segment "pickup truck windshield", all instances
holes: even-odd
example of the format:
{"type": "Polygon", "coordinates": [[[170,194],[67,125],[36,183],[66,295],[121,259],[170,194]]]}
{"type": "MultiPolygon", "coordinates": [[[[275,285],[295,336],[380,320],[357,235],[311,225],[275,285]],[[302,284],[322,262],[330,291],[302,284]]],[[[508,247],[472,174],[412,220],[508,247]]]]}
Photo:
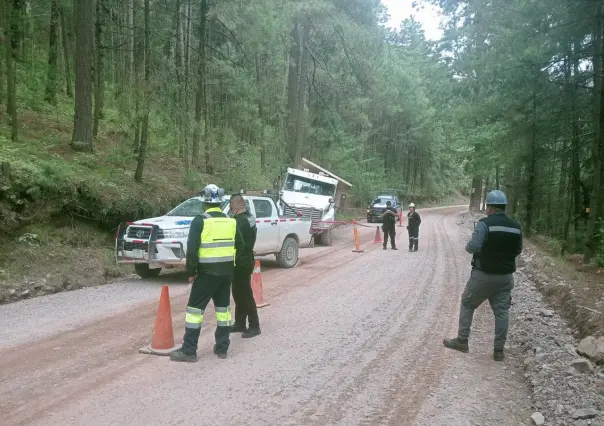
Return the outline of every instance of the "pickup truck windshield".
{"type": "MultiPolygon", "coordinates": [[[[200,199],[196,198],[192,198],[182,203],[166,214],[166,216],[172,216],[191,217],[203,214],[204,210],[203,207],[203,203],[200,199]]],[[[228,201],[224,201],[220,207],[222,211],[228,203],[228,201]]]]}
{"type": "Polygon", "coordinates": [[[385,204],[389,201],[393,202],[394,203],[393,197],[377,197],[373,200],[372,204],[385,204]]]}
{"type": "Polygon", "coordinates": [[[284,190],[318,195],[325,196],[334,196],[336,189],[334,185],[305,178],[293,175],[288,175],[284,185],[284,190]]]}

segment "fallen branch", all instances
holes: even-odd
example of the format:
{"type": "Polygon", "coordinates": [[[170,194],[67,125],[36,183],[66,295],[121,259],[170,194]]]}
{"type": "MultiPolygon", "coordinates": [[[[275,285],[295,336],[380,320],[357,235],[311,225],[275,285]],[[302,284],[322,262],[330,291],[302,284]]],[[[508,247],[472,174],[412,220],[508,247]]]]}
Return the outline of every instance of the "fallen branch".
{"type": "Polygon", "coordinates": [[[577,307],[585,309],[589,311],[597,314],[604,315],[604,313],[598,311],[585,306],[577,305],[577,307]]]}

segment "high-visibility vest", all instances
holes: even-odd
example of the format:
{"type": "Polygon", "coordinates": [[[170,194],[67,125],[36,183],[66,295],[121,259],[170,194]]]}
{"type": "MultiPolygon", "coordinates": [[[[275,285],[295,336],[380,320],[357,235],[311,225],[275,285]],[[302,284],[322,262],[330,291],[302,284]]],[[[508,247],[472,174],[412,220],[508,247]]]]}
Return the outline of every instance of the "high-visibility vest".
{"type": "Polygon", "coordinates": [[[208,209],[204,215],[203,228],[201,235],[201,243],[198,252],[198,260],[200,264],[209,264],[231,262],[234,264],[236,251],[235,248],[236,224],[236,220],[228,217],[213,217],[208,213],[215,212],[222,213],[218,207],[208,209]]]}

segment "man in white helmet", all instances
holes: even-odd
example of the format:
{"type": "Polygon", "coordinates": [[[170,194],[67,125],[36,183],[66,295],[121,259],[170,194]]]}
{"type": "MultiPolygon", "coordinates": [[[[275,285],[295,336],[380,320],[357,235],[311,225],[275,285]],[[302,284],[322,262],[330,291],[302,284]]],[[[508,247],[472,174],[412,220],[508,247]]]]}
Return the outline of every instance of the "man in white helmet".
{"type": "Polygon", "coordinates": [[[409,236],[409,252],[418,251],[419,232],[419,228],[421,223],[421,219],[420,215],[416,211],[416,206],[414,203],[410,203],[408,207],[409,211],[407,215],[407,228],[409,236]]]}
{"type": "Polygon", "coordinates": [[[185,321],[185,331],[182,347],[170,354],[171,361],[190,362],[197,362],[197,348],[201,327],[204,321],[204,311],[211,298],[214,302],[217,322],[215,337],[214,354],[222,359],[226,358],[230,342],[229,336],[231,327],[230,297],[235,258],[236,220],[226,216],[220,208],[225,191],[212,183],[204,188],[201,194],[204,204],[204,213],[194,218],[191,224],[188,236],[186,258],[189,281],[193,283],[186,310],[185,321]]]}
{"type": "Polygon", "coordinates": [[[458,333],[456,338],[444,339],[443,343],[445,347],[466,353],[470,350],[468,343],[474,312],[484,301],[488,300],[495,316],[495,333],[493,359],[497,361],[504,361],[504,347],[507,339],[511,293],[514,287],[514,279],[513,274],[516,270],[516,257],[521,254],[523,242],[521,227],[519,223],[505,214],[507,199],[503,191],[493,190],[487,196],[487,217],[480,220],[477,225],[471,239],[466,246],[466,251],[473,255],[472,262],[472,271],[461,298],[458,333]]]}

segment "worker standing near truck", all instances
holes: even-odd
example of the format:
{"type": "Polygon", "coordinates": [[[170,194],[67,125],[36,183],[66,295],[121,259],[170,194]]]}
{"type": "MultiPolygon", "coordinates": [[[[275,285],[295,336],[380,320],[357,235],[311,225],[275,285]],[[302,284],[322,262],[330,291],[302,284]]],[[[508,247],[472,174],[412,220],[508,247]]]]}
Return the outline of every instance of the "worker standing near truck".
{"type": "Polygon", "coordinates": [[[237,223],[237,233],[235,242],[236,256],[232,288],[233,297],[235,304],[235,322],[231,329],[233,333],[242,332],[242,338],[251,338],[261,334],[257,309],[251,286],[251,279],[255,261],[254,250],[257,234],[257,229],[255,217],[247,211],[244,199],[240,194],[235,194],[230,197],[230,211],[237,223]],[[245,325],[249,319],[249,330],[245,325]]]}
{"type": "Polygon", "coordinates": [[[407,228],[409,236],[409,252],[418,251],[419,232],[419,228],[421,223],[421,219],[420,215],[416,211],[416,205],[413,203],[409,203],[409,211],[407,215],[407,221],[408,219],[407,228]]]}
{"type": "Polygon", "coordinates": [[[202,324],[204,320],[204,311],[211,298],[214,302],[217,323],[214,352],[220,359],[226,359],[230,341],[231,314],[229,308],[230,303],[231,283],[233,276],[235,256],[236,220],[225,215],[220,208],[224,195],[224,190],[211,183],[201,193],[205,213],[201,216],[196,216],[191,223],[187,242],[186,263],[190,278],[189,282],[193,283],[186,309],[185,320],[185,331],[182,347],[170,353],[171,361],[188,362],[197,362],[197,348],[202,324]]]}
{"type": "Polygon", "coordinates": [[[387,250],[388,237],[390,237],[391,246],[392,250],[397,250],[396,245],[395,236],[396,238],[396,230],[395,226],[397,214],[396,210],[392,206],[392,201],[387,201],[386,205],[386,209],[380,217],[383,221],[382,225],[383,235],[383,250],[387,250]]]}

